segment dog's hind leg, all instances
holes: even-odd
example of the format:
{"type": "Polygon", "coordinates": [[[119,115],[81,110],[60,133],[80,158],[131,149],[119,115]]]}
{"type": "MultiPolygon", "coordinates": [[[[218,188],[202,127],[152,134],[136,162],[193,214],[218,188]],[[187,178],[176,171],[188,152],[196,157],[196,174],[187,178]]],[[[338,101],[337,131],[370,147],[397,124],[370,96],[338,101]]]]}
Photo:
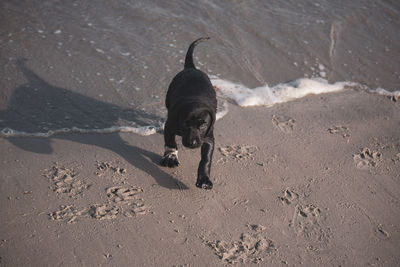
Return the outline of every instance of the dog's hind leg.
{"type": "Polygon", "coordinates": [[[175,134],[172,130],[169,124],[168,119],[165,125],[164,131],[165,151],[160,163],[163,166],[169,167],[171,168],[176,167],[179,165],[178,154],[177,145],[175,139],[175,134]]]}
{"type": "Polygon", "coordinates": [[[196,186],[200,188],[208,189],[212,189],[213,185],[213,184],[210,179],[210,174],[212,159],[214,148],[214,138],[210,138],[210,140],[208,140],[202,144],[201,151],[201,160],[199,164],[198,171],[198,177],[196,182],[196,186]]]}

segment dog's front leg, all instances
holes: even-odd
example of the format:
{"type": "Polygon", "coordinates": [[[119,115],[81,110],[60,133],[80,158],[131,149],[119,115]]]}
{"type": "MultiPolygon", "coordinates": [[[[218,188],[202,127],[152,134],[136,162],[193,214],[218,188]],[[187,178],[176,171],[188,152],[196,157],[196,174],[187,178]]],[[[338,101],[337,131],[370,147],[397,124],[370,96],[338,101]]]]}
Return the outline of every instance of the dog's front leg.
{"type": "Polygon", "coordinates": [[[210,172],[212,159],[214,148],[214,138],[210,138],[210,140],[208,140],[202,144],[201,149],[201,160],[199,164],[198,171],[198,177],[196,182],[196,186],[200,188],[208,189],[212,189],[213,185],[210,179],[210,172]]]}
{"type": "Polygon", "coordinates": [[[161,164],[162,166],[166,166],[171,168],[176,167],[179,165],[178,154],[177,145],[175,139],[175,134],[173,130],[171,128],[168,119],[165,125],[164,131],[165,151],[163,156],[161,160],[161,164]]]}

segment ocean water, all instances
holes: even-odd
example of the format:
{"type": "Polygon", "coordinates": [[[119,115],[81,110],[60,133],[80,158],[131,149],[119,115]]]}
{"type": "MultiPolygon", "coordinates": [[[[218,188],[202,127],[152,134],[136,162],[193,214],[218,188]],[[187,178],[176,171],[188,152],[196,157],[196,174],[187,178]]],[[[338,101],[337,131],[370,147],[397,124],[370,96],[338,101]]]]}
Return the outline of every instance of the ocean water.
{"type": "Polygon", "coordinates": [[[125,0],[107,1],[32,1],[24,2],[4,0],[0,2],[0,86],[0,135],[4,137],[28,136],[47,137],[61,133],[96,133],[127,132],[148,135],[162,130],[166,114],[164,99],[170,81],[183,67],[184,58],[188,45],[195,39],[202,36],[211,36],[210,40],[195,48],[195,65],[209,75],[218,93],[219,106],[218,115],[219,120],[229,111],[227,100],[243,107],[260,105],[267,107],[313,94],[332,93],[354,87],[361,88],[372,93],[400,96],[400,1],[320,1],[300,0],[278,1],[210,1],[129,1],[125,0]]]}

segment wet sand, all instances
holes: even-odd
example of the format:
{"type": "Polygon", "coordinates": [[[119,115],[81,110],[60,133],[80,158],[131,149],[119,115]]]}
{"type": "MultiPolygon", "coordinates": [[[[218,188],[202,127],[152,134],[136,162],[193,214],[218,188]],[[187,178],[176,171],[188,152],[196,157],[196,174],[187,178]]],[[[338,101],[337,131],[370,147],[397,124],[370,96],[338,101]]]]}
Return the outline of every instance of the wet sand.
{"type": "Polygon", "coordinates": [[[158,165],[163,149],[163,137],[159,134],[146,137],[133,134],[119,133],[99,135],[56,135],[50,138],[0,138],[1,160],[0,215],[2,219],[0,249],[0,262],[2,266],[104,265],[109,266],[215,266],[238,262],[274,266],[311,266],[322,265],[365,266],[396,266],[400,263],[399,250],[400,238],[399,223],[400,121],[399,104],[388,97],[348,89],[339,93],[309,96],[293,102],[276,105],[268,109],[259,107],[243,109],[231,104],[228,115],[216,123],[216,148],[212,169],[213,191],[200,190],[194,186],[200,151],[180,148],[181,166],[175,169],[162,168],[158,165]]]}

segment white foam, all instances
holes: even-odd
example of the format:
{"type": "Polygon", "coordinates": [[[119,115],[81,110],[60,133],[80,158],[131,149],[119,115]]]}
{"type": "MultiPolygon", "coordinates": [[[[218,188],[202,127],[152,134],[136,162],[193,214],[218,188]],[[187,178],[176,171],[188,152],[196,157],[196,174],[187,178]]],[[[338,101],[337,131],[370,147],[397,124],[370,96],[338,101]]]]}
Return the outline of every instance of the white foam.
{"type": "Polygon", "coordinates": [[[399,98],[400,96],[400,91],[395,91],[391,92],[386,90],[382,88],[378,88],[374,90],[371,89],[367,91],[370,91],[368,92],[375,93],[381,95],[392,97],[394,97],[399,98]]]}
{"type": "Polygon", "coordinates": [[[222,107],[219,106],[217,110],[216,119],[217,121],[221,119],[227,114],[229,110],[228,109],[228,104],[227,102],[222,100],[223,101],[222,103],[222,107]]]}
{"type": "Polygon", "coordinates": [[[325,79],[317,78],[313,79],[303,78],[286,83],[282,83],[272,87],[266,85],[252,89],[240,84],[220,79],[214,76],[211,79],[212,83],[221,95],[232,100],[240,106],[244,107],[253,106],[271,106],[278,103],[282,103],[303,97],[310,94],[318,94],[336,92],[343,90],[347,86],[354,86],[356,83],[348,82],[337,82],[330,85],[325,79]]]}
{"type": "Polygon", "coordinates": [[[124,126],[113,126],[108,128],[98,129],[84,129],[76,127],[58,129],[54,130],[50,130],[46,132],[40,132],[32,133],[21,131],[16,130],[9,128],[4,128],[0,133],[1,136],[6,137],[50,137],[57,134],[75,133],[86,134],[106,134],[119,132],[128,133],[133,133],[138,134],[142,136],[148,136],[160,131],[163,129],[163,126],[154,126],[151,125],[147,126],[138,127],[124,126]]]}

